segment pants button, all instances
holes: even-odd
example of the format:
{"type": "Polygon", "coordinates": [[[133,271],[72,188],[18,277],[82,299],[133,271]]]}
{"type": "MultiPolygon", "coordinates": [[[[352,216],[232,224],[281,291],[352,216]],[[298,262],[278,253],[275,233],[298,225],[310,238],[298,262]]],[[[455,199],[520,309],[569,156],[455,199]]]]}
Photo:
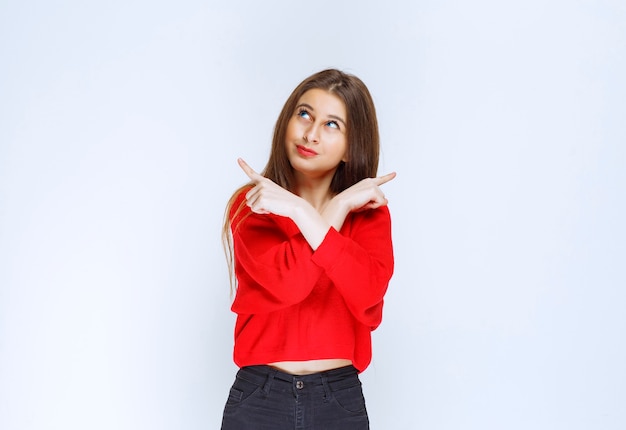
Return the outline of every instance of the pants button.
{"type": "Polygon", "coordinates": [[[301,389],[305,386],[304,385],[303,381],[300,381],[300,380],[296,382],[296,387],[297,389],[301,389]]]}

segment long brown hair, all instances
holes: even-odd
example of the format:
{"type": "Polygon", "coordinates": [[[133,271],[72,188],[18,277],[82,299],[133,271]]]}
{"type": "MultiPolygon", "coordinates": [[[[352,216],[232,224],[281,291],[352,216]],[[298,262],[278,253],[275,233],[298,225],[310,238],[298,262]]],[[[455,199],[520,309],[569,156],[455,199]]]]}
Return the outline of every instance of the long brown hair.
{"type": "MultiPolygon", "coordinates": [[[[330,193],[337,194],[365,178],[376,176],[379,158],[379,137],[378,126],[374,104],[368,89],[359,78],[336,69],[327,69],[314,74],[302,81],[293,91],[285,103],[278,117],[274,130],[270,156],[267,164],[261,174],[289,191],[295,192],[295,178],[293,169],[289,161],[285,147],[286,130],[290,118],[295,114],[298,101],[308,90],[321,89],[329,92],[340,98],[345,104],[347,116],[347,151],[346,162],[341,162],[335,172],[330,185],[330,193]]],[[[231,277],[231,292],[234,284],[234,267],[231,230],[231,208],[238,194],[251,184],[247,184],[235,191],[226,206],[222,234],[223,244],[231,277]]],[[[244,202],[235,212],[241,212],[244,202]]]]}

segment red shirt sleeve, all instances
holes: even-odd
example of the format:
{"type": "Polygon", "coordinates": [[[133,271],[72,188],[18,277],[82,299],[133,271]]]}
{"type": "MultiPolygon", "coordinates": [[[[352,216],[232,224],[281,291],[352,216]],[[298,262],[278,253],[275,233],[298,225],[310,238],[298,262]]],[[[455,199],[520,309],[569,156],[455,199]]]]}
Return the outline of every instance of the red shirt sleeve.
{"type": "Polygon", "coordinates": [[[261,215],[253,213],[244,202],[246,189],[239,198],[235,200],[231,213],[235,269],[238,282],[238,287],[232,310],[240,314],[250,314],[270,312],[301,302],[308,296],[323,273],[323,269],[313,262],[311,258],[313,252],[310,246],[291,219],[274,215],[261,215]],[[236,210],[241,206],[241,211],[236,210]]]}
{"type": "Polygon", "coordinates": [[[313,251],[291,219],[279,216],[253,214],[244,202],[245,191],[235,200],[231,213],[235,267],[239,286],[231,309],[238,314],[252,314],[270,312],[301,302],[310,294],[320,278],[324,274],[332,281],[356,319],[373,329],[381,323],[383,298],[393,271],[393,259],[390,217],[387,207],[350,214],[339,233],[331,227],[317,250],[313,251]]]}
{"type": "Polygon", "coordinates": [[[376,209],[350,214],[351,219],[346,221],[340,233],[331,228],[323,242],[312,256],[312,260],[323,268],[343,297],[348,307],[357,320],[373,329],[379,326],[382,319],[383,298],[393,271],[394,264],[391,231],[391,220],[387,206],[376,209]]]}

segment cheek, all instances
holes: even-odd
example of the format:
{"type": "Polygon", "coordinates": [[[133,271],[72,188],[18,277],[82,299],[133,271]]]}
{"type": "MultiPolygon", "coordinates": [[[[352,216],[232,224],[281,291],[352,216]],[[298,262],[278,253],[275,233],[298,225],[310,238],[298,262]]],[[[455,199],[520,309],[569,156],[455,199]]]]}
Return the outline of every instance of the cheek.
{"type": "Polygon", "coordinates": [[[286,134],[285,134],[287,139],[292,139],[293,137],[297,136],[299,128],[298,123],[298,122],[293,119],[292,119],[288,122],[286,130],[286,134]]]}
{"type": "Polygon", "coordinates": [[[348,149],[346,137],[342,135],[343,136],[337,136],[337,138],[335,142],[336,149],[340,152],[347,153],[347,147],[348,149]]]}
{"type": "Polygon", "coordinates": [[[347,140],[344,135],[344,137],[342,145],[342,161],[346,162],[348,159],[348,144],[347,140]]]}

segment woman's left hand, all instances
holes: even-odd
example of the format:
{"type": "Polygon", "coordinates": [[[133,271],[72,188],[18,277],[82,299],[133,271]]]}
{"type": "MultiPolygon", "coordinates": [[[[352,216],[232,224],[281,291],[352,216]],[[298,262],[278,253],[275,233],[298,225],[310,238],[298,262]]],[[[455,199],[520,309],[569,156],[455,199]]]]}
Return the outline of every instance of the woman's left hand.
{"type": "Polygon", "coordinates": [[[267,214],[271,213],[277,215],[291,217],[294,209],[297,205],[302,204],[302,199],[298,196],[286,190],[274,182],[254,171],[243,159],[239,158],[238,163],[241,168],[251,180],[254,185],[252,189],[246,193],[247,205],[251,208],[252,212],[259,214],[267,214]]]}
{"type": "Polygon", "coordinates": [[[283,188],[269,179],[259,174],[240,158],[238,162],[242,169],[250,179],[254,185],[252,189],[246,193],[247,204],[255,214],[273,214],[291,218],[313,250],[317,249],[327,233],[330,226],[326,221],[307,201],[283,188]]]}

